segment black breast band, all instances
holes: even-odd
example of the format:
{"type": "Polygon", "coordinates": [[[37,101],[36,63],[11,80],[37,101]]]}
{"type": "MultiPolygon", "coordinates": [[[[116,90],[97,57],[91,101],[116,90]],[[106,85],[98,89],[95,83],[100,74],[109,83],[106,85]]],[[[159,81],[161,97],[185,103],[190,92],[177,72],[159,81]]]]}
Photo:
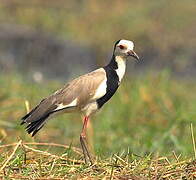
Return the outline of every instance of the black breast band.
{"type": "Polygon", "coordinates": [[[102,97],[100,98],[96,101],[98,105],[98,108],[101,108],[114,94],[118,88],[119,84],[119,78],[115,70],[109,66],[105,66],[104,69],[106,72],[107,81],[106,83],[107,87],[106,90],[106,94],[102,97]]]}

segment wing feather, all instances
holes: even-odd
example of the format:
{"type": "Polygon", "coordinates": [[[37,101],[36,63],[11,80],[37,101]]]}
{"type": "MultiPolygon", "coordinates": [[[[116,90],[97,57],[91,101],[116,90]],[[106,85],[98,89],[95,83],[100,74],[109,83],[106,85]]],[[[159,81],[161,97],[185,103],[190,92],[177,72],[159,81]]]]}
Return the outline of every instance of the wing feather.
{"type": "Polygon", "coordinates": [[[105,81],[106,83],[106,73],[104,69],[100,67],[100,69],[79,77],[79,78],[75,79],[69,83],[67,84],[61,89],[57,91],[53,94],[47,98],[43,99],[37,106],[21,119],[22,120],[21,124],[27,123],[27,127],[26,128],[27,132],[33,136],[43,127],[46,122],[46,120],[49,116],[55,112],[60,111],[69,107],[70,106],[79,108],[79,109],[86,105],[89,102],[97,99],[105,94],[102,91],[101,93],[97,92],[97,89],[101,89],[98,87],[105,81]]]}
{"type": "Polygon", "coordinates": [[[75,79],[66,85],[61,89],[54,93],[51,97],[55,98],[56,104],[62,104],[66,107],[69,103],[70,104],[77,99],[77,103],[76,106],[81,107],[89,101],[93,101],[99,98],[105,94],[104,92],[99,93],[97,90],[99,87],[104,85],[104,82],[106,85],[106,74],[104,69],[102,68],[100,68],[100,69],[79,77],[80,78],[75,79]]]}

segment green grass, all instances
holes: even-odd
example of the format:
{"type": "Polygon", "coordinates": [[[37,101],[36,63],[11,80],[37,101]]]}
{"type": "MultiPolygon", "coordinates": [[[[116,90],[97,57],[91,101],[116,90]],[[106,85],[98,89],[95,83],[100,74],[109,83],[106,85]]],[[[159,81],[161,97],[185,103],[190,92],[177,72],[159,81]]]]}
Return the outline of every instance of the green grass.
{"type": "Polygon", "coordinates": [[[193,138],[191,135],[190,125],[193,124],[193,134],[196,127],[196,93],[196,83],[186,80],[174,80],[166,70],[156,75],[149,74],[144,77],[130,77],[124,80],[117,93],[91,121],[88,132],[89,138],[89,143],[96,157],[95,165],[91,167],[84,165],[82,156],[79,150],[73,152],[72,147],[76,147],[80,148],[79,141],[79,136],[82,125],[82,121],[80,115],[76,114],[65,114],[49,120],[45,127],[39,132],[35,138],[31,138],[20,125],[20,118],[26,113],[25,100],[29,102],[31,107],[37,104],[42,98],[47,96],[63,85],[61,82],[46,82],[42,84],[37,84],[29,81],[17,75],[0,76],[0,105],[1,109],[0,114],[0,146],[0,163],[1,167],[9,160],[0,175],[9,178],[16,177],[20,179],[25,177],[34,178],[48,177],[53,178],[58,178],[62,177],[71,178],[81,177],[104,178],[146,178],[168,178],[173,179],[182,177],[186,178],[193,177],[194,171],[196,167],[193,144],[193,138]],[[64,147],[53,146],[49,144],[45,145],[24,144],[29,142],[52,143],[68,145],[64,147]],[[20,145],[12,155],[13,149],[21,139],[23,145],[20,145]],[[5,144],[12,144],[6,148],[5,144]]]}

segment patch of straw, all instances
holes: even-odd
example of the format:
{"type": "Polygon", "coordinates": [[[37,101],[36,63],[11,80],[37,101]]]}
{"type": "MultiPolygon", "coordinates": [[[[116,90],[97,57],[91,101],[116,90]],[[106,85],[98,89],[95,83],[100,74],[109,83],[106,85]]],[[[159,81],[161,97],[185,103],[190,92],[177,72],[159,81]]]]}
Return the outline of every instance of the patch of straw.
{"type": "Polygon", "coordinates": [[[29,101],[25,100],[25,102],[26,112],[29,113],[30,111],[30,106],[29,101]]]}
{"type": "Polygon", "coordinates": [[[194,135],[193,130],[193,126],[191,122],[191,134],[193,146],[194,153],[194,157],[196,160],[196,147],[194,135]]]}
{"type": "Polygon", "coordinates": [[[2,168],[1,166],[0,172],[4,169],[9,162],[11,160],[19,146],[21,145],[22,141],[21,139],[16,145],[12,153],[11,154],[3,164],[2,168]]]}

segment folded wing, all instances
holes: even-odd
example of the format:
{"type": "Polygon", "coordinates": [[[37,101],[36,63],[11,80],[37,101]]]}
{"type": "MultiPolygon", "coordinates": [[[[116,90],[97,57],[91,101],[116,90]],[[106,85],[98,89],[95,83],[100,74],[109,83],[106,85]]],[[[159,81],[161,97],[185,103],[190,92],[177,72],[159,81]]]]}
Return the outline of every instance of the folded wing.
{"type": "Polygon", "coordinates": [[[106,93],[106,88],[103,86],[106,86],[106,74],[103,68],[101,68],[97,70],[79,77],[79,78],[75,79],[69,83],[67,84],[61,89],[57,91],[53,94],[47,98],[43,99],[37,106],[26,115],[22,118],[22,122],[21,124],[27,123],[27,127],[26,128],[27,132],[33,136],[42,128],[45,123],[47,118],[52,114],[55,112],[59,111],[64,110],[71,107],[75,107],[79,109],[81,108],[92,101],[95,101],[101,97],[106,93]]]}

